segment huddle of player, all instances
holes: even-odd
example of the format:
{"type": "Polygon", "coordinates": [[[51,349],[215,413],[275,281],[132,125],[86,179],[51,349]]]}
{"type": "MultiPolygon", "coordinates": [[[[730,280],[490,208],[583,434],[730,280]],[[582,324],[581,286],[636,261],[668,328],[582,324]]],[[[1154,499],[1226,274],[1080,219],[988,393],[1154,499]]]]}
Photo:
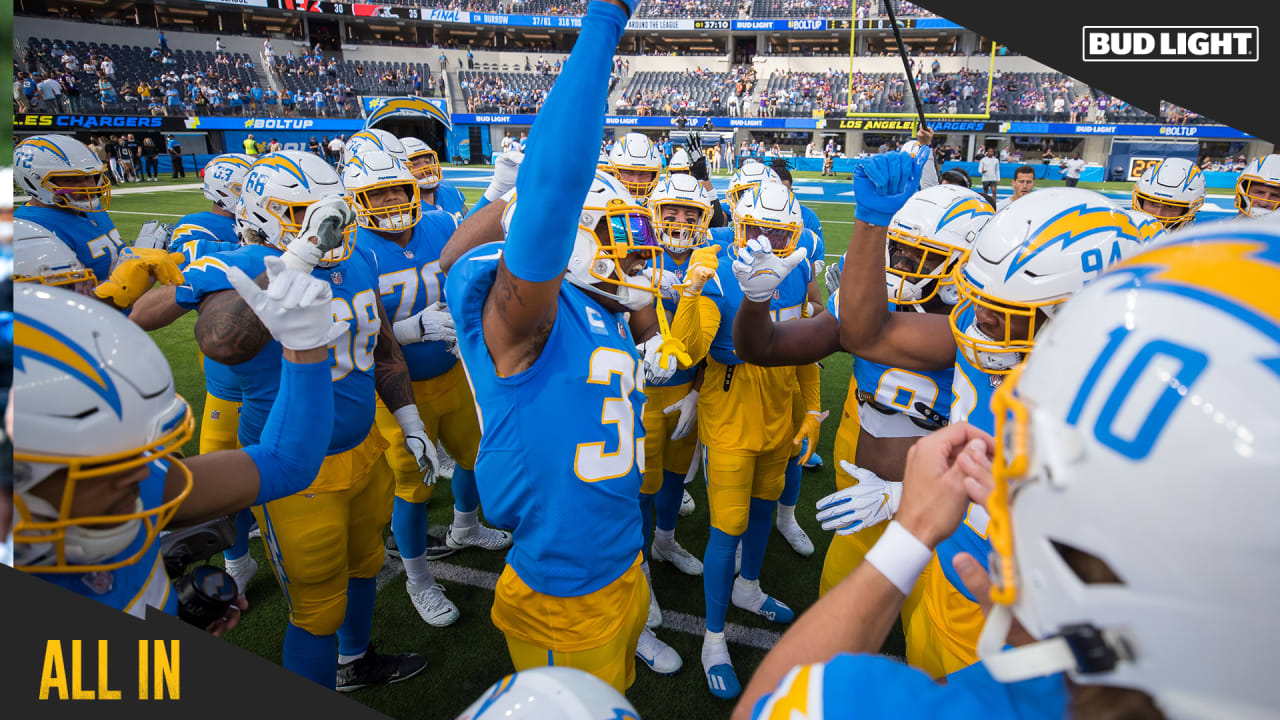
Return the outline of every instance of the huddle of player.
{"type": "MultiPolygon", "coordinates": [[[[950,184],[921,188],[929,150],[881,155],[857,167],[854,237],[818,303],[824,247],[786,183],[762,165],[746,164],[732,179],[725,209],[711,189],[674,162],[665,178],[653,144],[633,133],[615,145],[605,167],[594,164],[612,60],[632,4],[605,0],[590,3],[574,50],[531,131],[526,153],[501,156],[492,185],[464,221],[424,144],[371,131],[352,138],[340,177],[314,156],[216,157],[206,170],[206,192],[218,209],[181,221],[166,250],[123,246],[105,212],[110,190],[95,159],[72,138],[40,135],[17,146],[18,184],[35,202],[19,211],[14,262],[23,285],[16,298],[16,566],[133,613],[175,606],[154,543],[158,530],[252,508],[291,611],[283,665],[342,691],[411,677],[426,665],[420,654],[378,655],[368,641],[387,522],[423,620],[445,626],[458,616],[427,569],[426,512],[440,439],[458,463],[448,547],[510,548],[491,611],[516,669],[462,716],[550,717],[522,698],[545,697],[570,717],[623,716],[637,656],[662,675],[679,671],[682,659],[653,632],[662,616],[646,572],[648,557],[703,578],[706,614],[701,659],[710,692],[739,702],[736,717],[840,717],[882,709],[930,716],[1094,714],[1121,701],[1170,717],[1248,714],[1280,703],[1261,673],[1275,659],[1266,590],[1280,583],[1266,560],[1278,549],[1268,524],[1278,467],[1280,311],[1272,286],[1280,279],[1280,155],[1254,160],[1237,183],[1236,206],[1253,219],[1186,230],[1205,194],[1199,170],[1171,159],[1145,173],[1127,210],[1086,189],[1038,190],[996,214],[981,194],[950,184]],[[803,554],[794,518],[801,463],[816,447],[822,418],[817,361],[838,350],[854,355],[854,372],[836,440],[837,491],[820,501],[818,519],[836,533],[824,563],[821,600],[797,620],[742,691],[723,636],[728,603],[784,624],[796,614],[760,588],[763,554],[773,525],[803,554]],[[144,333],[195,309],[209,392],[198,457],[174,458],[193,426],[164,358],[144,333]],[[701,562],[674,540],[674,526],[698,455],[707,484],[711,534],[701,562]],[[900,615],[911,669],[874,655],[900,615]],[[1229,531],[1202,550],[1180,542],[1185,528],[1206,522],[1229,531]],[[1196,491],[1202,478],[1230,476],[1234,493],[1196,491]],[[533,671],[547,665],[578,668],[600,679],[533,671]],[[509,535],[476,523],[478,504],[509,535]]],[[[244,516],[226,566],[236,581],[253,575],[244,516]]]]}

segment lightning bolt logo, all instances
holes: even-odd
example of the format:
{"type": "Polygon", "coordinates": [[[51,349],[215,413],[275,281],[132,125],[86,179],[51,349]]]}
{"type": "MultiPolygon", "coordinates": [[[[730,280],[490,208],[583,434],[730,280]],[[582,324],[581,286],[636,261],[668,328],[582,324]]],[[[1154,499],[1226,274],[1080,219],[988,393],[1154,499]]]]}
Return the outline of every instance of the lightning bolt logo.
{"type": "Polygon", "coordinates": [[[307,180],[306,174],[296,162],[287,156],[277,153],[272,153],[258,160],[253,166],[255,169],[261,167],[282,170],[292,175],[301,183],[303,187],[309,189],[309,184],[307,180]]]}
{"type": "Polygon", "coordinates": [[[49,140],[42,138],[35,138],[23,142],[19,144],[17,149],[20,153],[24,149],[42,149],[52,153],[69,165],[70,161],[65,152],[54,143],[49,140]]]}
{"type": "Polygon", "coordinates": [[[951,207],[940,220],[935,231],[939,231],[957,219],[967,216],[974,218],[994,214],[994,210],[988,202],[981,198],[969,198],[951,207]]]}
{"type": "Polygon", "coordinates": [[[108,405],[118,417],[122,417],[122,402],[118,391],[101,361],[71,339],[51,327],[32,318],[19,314],[14,321],[14,367],[22,371],[28,360],[42,363],[58,369],[79,381],[108,405]]]}
{"type": "Polygon", "coordinates": [[[1157,219],[1152,218],[1137,223],[1130,215],[1110,207],[1092,207],[1082,204],[1067,209],[1053,217],[1030,233],[1025,246],[1011,264],[1006,276],[1006,280],[1013,277],[1016,273],[1048,248],[1059,245],[1065,250],[1082,240],[1100,233],[1113,233],[1119,238],[1127,239],[1138,244],[1143,244],[1160,234],[1162,227],[1157,219]]]}

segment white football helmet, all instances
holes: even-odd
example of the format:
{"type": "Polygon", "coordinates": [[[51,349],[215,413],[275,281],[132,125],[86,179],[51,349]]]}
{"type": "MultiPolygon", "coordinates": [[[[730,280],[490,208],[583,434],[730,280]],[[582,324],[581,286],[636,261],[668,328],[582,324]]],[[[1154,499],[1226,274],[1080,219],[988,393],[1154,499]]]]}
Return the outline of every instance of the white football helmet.
{"type": "Polygon", "coordinates": [[[93,270],[84,267],[71,248],[59,239],[54,233],[43,226],[18,217],[14,220],[13,257],[13,279],[17,282],[27,282],[55,286],[64,286],[86,296],[98,282],[93,270]]]}
{"type": "MultiPolygon", "coordinates": [[[[300,151],[283,151],[263,156],[254,163],[246,177],[236,212],[237,232],[245,243],[265,244],[283,252],[301,230],[307,208],[316,201],[329,196],[346,196],[346,191],[336,172],[318,156],[300,151]]],[[[320,263],[321,267],[336,265],[350,256],[353,247],[355,224],[347,228],[343,245],[326,253],[320,263]]]]}
{"type": "Polygon", "coordinates": [[[1117,207],[1097,192],[1076,188],[1050,188],[1030,194],[993,216],[974,240],[970,253],[956,277],[960,300],[949,317],[959,352],[974,366],[990,374],[1006,374],[1021,362],[1042,326],[1052,318],[1059,305],[1107,267],[1136,253],[1162,232],[1162,225],[1149,215],[1117,207]],[[980,329],[984,323],[992,334],[980,329]]]}
{"type": "Polygon", "coordinates": [[[388,153],[407,166],[409,161],[406,149],[401,140],[387,131],[376,128],[372,128],[353,134],[344,147],[342,166],[348,164],[352,158],[367,151],[375,150],[388,153]]]}
{"type": "Polygon", "coordinates": [[[410,136],[399,138],[406,152],[408,167],[418,182],[419,187],[423,190],[435,190],[443,177],[437,152],[421,139],[410,136]]]}
{"type": "Polygon", "coordinates": [[[204,168],[203,193],[206,198],[225,211],[234,213],[243,184],[254,159],[246,154],[228,153],[213,157],[204,168]]]}
{"type": "Polygon", "coordinates": [[[456,719],[464,720],[640,720],[638,713],[622,694],[601,679],[575,668],[550,666],[521,671],[505,677],[492,686],[456,719]]]}
{"type": "Polygon", "coordinates": [[[615,174],[634,199],[642,201],[649,196],[657,184],[662,168],[662,158],[652,141],[642,133],[631,132],[615,143],[609,158],[615,174]],[[624,172],[637,173],[640,179],[625,180],[620,173],[624,172]]]}
{"type": "Polygon", "coordinates": [[[192,488],[192,475],[175,456],[193,433],[194,422],[189,406],[177,393],[167,360],[147,333],[111,307],[61,288],[26,283],[15,286],[13,406],[15,410],[14,460],[15,464],[15,568],[44,573],[80,573],[111,570],[136,562],[154,541],[192,488]],[[184,480],[182,490],[169,501],[147,505],[140,496],[123,496],[103,509],[104,479],[145,472],[144,465],[166,459],[184,480]],[[141,549],[124,559],[117,558],[141,533],[146,535],[141,549]]]}
{"type": "Polygon", "coordinates": [[[1174,230],[1192,221],[1205,200],[1206,184],[1203,174],[1195,163],[1183,158],[1167,158],[1145,170],[1133,187],[1131,208],[1157,217],[1166,230],[1174,230]],[[1166,217],[1144,209],[1144,205],[1171,208],[1174,212],[1166,217]]]}
{"type": "Polygon", "coordinates": [[[954,281],[954,271],[967,255],[974,239],[994,214],[994,210],[984,196],[969,189],[953,185],[936,185],[913,195],[893,217],[889,227],[886,249],[886,279],[889,301],[899,305],[912,305],[923,312],[923,305],[938,296],[949,305],[955,305],[960,300],[954,281]]]}
{"type": "Polygon", "coordinates": [[[16,168],[16,180],[20,189],[42,204],[88,212],[108,211],[112,184],[103,169],[103,162],[83,143],[70,136],[60,135],[40,135],[23,140],[14,148],[14,164],[16,168]]]}
{"type": "Polygon", "coordinates": [[[670,159],[667,164],[668,173],[674,174],[683,173],[689,173],[691,169],[692,160],[686,148],[680,147],[674,150],[670,159]]]}
{"type": "MultiPolygon", "coordinates": [[[[572,284],[590,293],[614,300],[632,311],[648,307],[660,291],[661,273],[650,273],[649,277],[625,273],[619,265],[630,254],[642,254],[651,267],[661,269],[663,254],[649,210],[635,201],[617,177],[601,172],[597,172],[583,204],[573,251],[564,275],[572,284]],[[614,286],[617,292],[610,292],[597,287],[601,283],[614,286]],[[600,232],[607,233],[608,242],[601,241],[600,232]]],[[[517,202],[514,194],[503,212],[502,221],[504,236],[509,233],[517,202]]],[[[637,273],[644,268],[640,264],[637,273]]]]}
{"type": "Polygon", "coordinates": [[[1255,218],[1270,215],[1280,208],[1280,155],[1272,154],[1251,160],[1238,179],[1236,184],[1235,205],[1240,213],[1255,218]],[[1270,194],[1264,195],[1259,193],[1259,186],[1265,186],[1270,194]]]}
{"type": "Polygon", "coordinates": [[[609,174],[613,174],[613,169],[611,161],[607,152],[603,149],[602,149],[598,158],[597,165],[597,172],[604,172],[609,174]]]}
{"type": "Polygon", "coordinates": [[[744,248],[748,240],[763,236],[769,241],[775,254],[785,258],[796,248],[803,226],[803,220],[799,204],[790,190],[779,181],[766,179],[741,196],[734,206],[734,242],[744,248]]]}
{"type": "Polygon", "coordinates": [[[780,178],[773,169],[753,159],[747,159],[731,177],[726,197],[731,209],[735,207],[739,198],[764,181],[781,182],[780,178]]]}
{"type": "Polygon", "coordinates": [[[1275,531],[1274,510],[1280,506],[1280,385],[1275,358],[1280,358],[1280,230],[1249,221],[1211,224],[1178,233],[1109,270],[1066,303],[1025,364],[997,390],[993,404],[996,426],[995,490],[988,501],[996,602],[979,641],[979,653],[994,678],[1007,683],[1064,670],[1076,684],[1117,686],[1147,692],[1166,718],[1272,718],[1280,704],[1280,687],[1270,675],[1280,661],[1280,618],[1274,608],[1280,585],[1280,534],[1275,531]],[[1038,642],[1004,650],[1012,614],[1038,642]],[[1189,528],[1219,528],[1196,542],[1186,541],[1189,528]]]}
{"type": "Polygon", "coordinates": [[[379,151],[367,150],[352,159],[343,169],[342,180],[357,215],[357,224],[361,227],[377,231],[398,232],[410,229],[418,223],[421,217],[421,203],[419,181],[409,169],[389,154],[379,151]],[[381,196],[389,194],[381,191],[398,187],[404,194],[405,202],[387,204],[381,196]]]}
{"type": "Polygon", "coordinates": [[[650,196],[649,206],[652,212],[660,243],[669,250],[679,253],[686,252],[707,243],[709,221],[712,215],[712,203],[716,201],[713,193],[705,189],[700,181],[687,174],[671,174],[661,181],[650,196]],[[681,222],[679,213],[673,212],[678,208],[693,208],[700,212],[697,222],[681,222]]]}

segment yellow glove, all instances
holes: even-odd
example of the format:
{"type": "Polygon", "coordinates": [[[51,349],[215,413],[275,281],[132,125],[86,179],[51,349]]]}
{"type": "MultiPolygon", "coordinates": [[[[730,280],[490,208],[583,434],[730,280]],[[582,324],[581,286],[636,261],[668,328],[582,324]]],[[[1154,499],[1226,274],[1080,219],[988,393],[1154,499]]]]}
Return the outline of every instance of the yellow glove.
{"type": "Polygon", "coordinates": [[[686,274],[686,282],[680,286],[683,297],[696,297],[701,294],[703,287],[716,273],[718,266],[718,260],[719,246],[711,245],[694,250],[686,274]]]}
{"type": "Polygon", "coordinates": [[[128,309],[157,282],[168,285],[177,285],[185,282],[178,265],[186,259],[182,253],[171,253],[158,249],[128,247],[124,249],[109,278],[95,288],[94,293],[97,297],[108,300],[121,309],[128,309]]]}
{"type": "Polygon", "coordinates": [[[807,438],[808,444],[805,452],[798,461],[803,464],[809,460],[816,450],[819,437],[821,424],[828,416],[829,412],[825,411],[809,410],[804,417],[800,428],[793,439],[793,445],[800,446],[807,438]]]}

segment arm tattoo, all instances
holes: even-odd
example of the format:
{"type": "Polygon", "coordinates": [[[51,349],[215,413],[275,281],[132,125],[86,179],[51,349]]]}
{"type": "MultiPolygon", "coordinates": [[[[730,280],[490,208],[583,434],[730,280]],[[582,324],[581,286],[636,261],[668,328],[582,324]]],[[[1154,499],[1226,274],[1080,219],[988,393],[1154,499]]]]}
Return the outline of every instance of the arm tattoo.
{"type": "Polygon", "coordinates": [[[374,350],[375,366],[375,391],[391,412],[415,402],[411,379],[406,360],[395,336],[393,326],[379,298],[378,305],[380,325],[377,343],[374,350]]]}
{"type": "MultiPolygon", "coordinates": [[[[499,263],[496,280],[486,299],[483,312],[487,314],[493,312],[502,318],[518,312],[527,306],[527,301],[521,294],[518,280],[514,277],[503,263],[499,263]]],[[[554,325],[555,315],[548,313],[524,340],[524,347],[520,353],[516,372],[522,371],[532,365],[540,355],[548,340],[554,325]]]]}
{"type": "MultiPolygon", "coordinates": [[[[240,364],[253,358],[272,340],[272,336],[240,295],[234,290],[225,290],[210,294],[201,303],[195,329],[195,335],[201,351],[212,360],[229,365],[240,364]]],[[[254,281],[264,290],[267,285],[267,277],[265,272],[254,281]]]]}

